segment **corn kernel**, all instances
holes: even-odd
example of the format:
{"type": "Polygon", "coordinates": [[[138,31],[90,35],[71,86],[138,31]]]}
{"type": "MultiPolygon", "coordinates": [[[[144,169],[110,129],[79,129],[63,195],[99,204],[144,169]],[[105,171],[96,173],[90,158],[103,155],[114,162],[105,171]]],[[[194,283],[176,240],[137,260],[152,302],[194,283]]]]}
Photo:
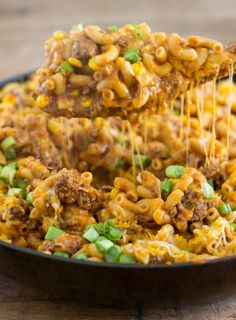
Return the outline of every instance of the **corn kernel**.
{"type": "Polygon", "coordinates": [[[70,96],[75,98],[78,97],[80,92],[79,93],[79,89],[74,89],[74,90],[70,92],[70,96]]]}
{"type": "Polygon", "coordinates": [[[217,88],[220,93],[223,94],[229,94],[232,89],[232,93],[236,93],[236,87],[233,83],[231,88],[230,83],[230,82],[226,80],[227,81],[221,81],[223,82],[219,83],[218,88],[217,88]]]}
{"type": "Polygon", "coordinates": [[[37,105],[39,108],[43,108],[47,106],[50,102],[50,97],[47,95],[42,95],[38,96],[36,101],[37,105]]]}
{"type": "Polygon", "coordinates": [[[100,67],[95,64],[94,57],[90,59],[88,63],[89,68],[95,71],[101,70],[100,69],[100,67]]]}
{"type": "Polygon", "coordinates": [[[66,32],[62,31],[55,31],[53,35],[56,40],[61,40],[67,37],[68,36],[66,32]]]}
{"type": "Polygon", "coordinates": [[[137,62],[133,64],[132,65],[133,70],[135,74],[136,75],[140,75],[144,70],[143,63],[140,61],[137,62]]]}
{"type": "Polygon", "coordinates": [[[56,88],[56,84],[54,79],[52,78],[47,79],[44,83],[44,85],[48,90],[52,91],[56,88]]]}
{"type": "Polygon", "coordinates": [[[8,103],[14,106],[16,103],[15,97],[12,95],[8,95],[4,97],[2,101],[2,103],[8,103]]]}
{"type": "Polygon", "coordinates": [[[61,129],[61,124],[57,121],[53,119],[50,119],[48,122],[48,127],[49,131],[51,131],[54,135],[55,133],[55,135],[59,133],[61,129]]]}
{"type": "Polygon", "coordinates": [[[113,200],[114,200],[117,195],[119,192],[120,191],[116,188],[113,188],[110,193],[110,199],[113,200]]]}
{"type": "Polygon", "coordinates": [[[83,107],[90,107],[92,104],[92,98],[88,98],[90,97],[87,98],[80,101],[80,102],[83,107]]]}
{"type": "Polygon", "coordinates": [[[36,104],[36,103],[35,99],[31,96],[28,96],[26,97],[27,99],[28,106],[29,105],[35,106],[36,104]]]}
{"type": "Polygon", "coordinates": [[[68,60],[69,63],[74,66],[81,68],[83,67],[83,63],[78,59],[73,57],[70,57],[68,60]]]}

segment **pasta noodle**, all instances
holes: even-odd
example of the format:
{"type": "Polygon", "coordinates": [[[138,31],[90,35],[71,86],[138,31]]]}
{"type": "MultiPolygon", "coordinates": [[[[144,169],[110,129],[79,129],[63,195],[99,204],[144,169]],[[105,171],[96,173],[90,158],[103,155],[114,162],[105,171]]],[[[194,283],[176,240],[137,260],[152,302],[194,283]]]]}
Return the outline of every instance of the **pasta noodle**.
{"type": "Polygon", "coordinates": [[[200,262],[236,254],[236,151],[236,86],[233,82],[235,63],[234,45],[224,46],[216,41],[197,36],[191,36],[185,39],[176,34],[152,33],[148,25],[143,23],[135,25],[129,24],[123,27],[103,30],[96,26],[88,26],[83,30],[72,30],[70,34],[59,30],[46,42],[47,63],[25,82],[8,84],[0,90],[0,240],[39,251],[49,255],[100,262],[157,264],[164,263],[200,262]],[[220,77],[229,75],[229,80],[215,81],[220,77]],[[121,115],[125,119],[107,116],[121,115]],[[65,115],[57,118],[51,115],[65,115]],[[81,117],[68,119],[73,116],[81,117]]]}
{"type": "Polygon", "coordinates": [[[98,116],[120,116],[124,118],[132,118],[132,114],[148,109],[151,113],[165,107],[169,101],[173,101],[188,89],[190,85],[195,86],[205,82],[210,79],[223,77],[229,74],[229,65],[233,70],[236,59],[234,44],[224,46],[215,40],[197,36],[190,36],[186,39],[181,38],[178,34],[152,33],[150,27],[143,22],[137,25],[127,24],[123,28],[105,29],[92,25],[86,26],[84,30],[72,30],[69,34],[65,32],[54,33],[53,37],[46,42],[46,57],[45,65],[37,72],[38,84],[34,93],[39,107],[55,116],[78,117],[94,118],[98,116]],[[76,96],[71,95],[75,89],[80,88],[80,95],[76,96]],[[90,97],[90,104],[83,105],[83,99],[90,97]]]}

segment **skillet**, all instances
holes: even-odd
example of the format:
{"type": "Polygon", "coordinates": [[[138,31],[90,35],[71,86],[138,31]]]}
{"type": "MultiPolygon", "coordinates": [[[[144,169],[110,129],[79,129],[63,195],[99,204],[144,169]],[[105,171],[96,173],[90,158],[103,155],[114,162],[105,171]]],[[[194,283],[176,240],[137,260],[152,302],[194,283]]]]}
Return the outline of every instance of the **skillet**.
{"type": "MultiPolygon", "coordinates": [[[[108,263],[101,263],[50,256],[30,249],[22,248],[0,241],[0,273],[1,273],[27,286],[36,288],[55,296],[63,297],[74,299],[91,304],[114,305],[134,304],[138,303],[145,304],[165,304],[206,303],[213,300],[224,298],[236,292],[236,257],[229,257],[218,259],[196,264],[192,263],[185,263],[170,265],[161,264],[157,265],[122,264],[108,263]]],[[[24,81],[32,72],[27,72],[0,82],[0,88],[8,83],[18,81],[24,81]]]]}

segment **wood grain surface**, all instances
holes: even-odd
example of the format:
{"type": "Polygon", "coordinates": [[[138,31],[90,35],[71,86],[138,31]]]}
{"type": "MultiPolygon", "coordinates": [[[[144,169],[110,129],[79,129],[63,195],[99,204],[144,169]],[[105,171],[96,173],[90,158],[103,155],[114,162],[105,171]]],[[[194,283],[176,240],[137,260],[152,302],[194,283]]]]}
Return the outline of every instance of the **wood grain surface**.
{"type": "MultiPolygon", "coordinates": [[[[104,0],[0,0],[0,79],[38,67],[43,60],[43,52],[44,42],[54,30],[63,29],[69,30],[71,25],[76,23],[108,25],[113,24],[121,25],[128,22],[139,21],[147,21],[155,31],[177,32],[183,35],[194,34],[200,34],[215,38],[225,42],[236,39],[236,0],[230,0],[141,0],[120,0],[116,1],[104,0]]],[[[92,319],[115,320],[141,319],[186,320],[215,320],[236,319],[236,297],[232,297],[224,301],[200,306],[178,306],[171,308],[132,308],[124,309],[121,305],[114,308],[103,308],[86,305],[81,305],[78,301],[58,300],[18,284],[0,275],[0,320],[29,320],[84,319],[88,320],[92,319]]]]}

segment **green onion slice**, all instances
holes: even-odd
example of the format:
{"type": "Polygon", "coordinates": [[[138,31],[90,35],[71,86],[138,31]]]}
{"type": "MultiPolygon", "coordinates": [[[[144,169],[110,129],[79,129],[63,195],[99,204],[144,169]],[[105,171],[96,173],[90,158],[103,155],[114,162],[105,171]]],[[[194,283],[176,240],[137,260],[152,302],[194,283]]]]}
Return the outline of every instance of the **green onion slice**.
{"type": "Polygon", "coordinates": [[[17,162],[12,162],[7,165],[7,166],[11,167],[9,168],[17,169],[17,162]]]}
{"type": "Polygon", "coordinates": [[[5,180],[5,181],[11,185],[13,185],[14,180],[16,173],[16,169],[15,169],[9,165],[8,165],[4,167],[3,168],[0,174],[0,178],[5,180]]]}
{"type": "Polygon", "coordinates": [[[87,258],[86,254],[85,254],[82,252],[76,252],[78,253],[74,254],[72,258],[79,260],[87,260],[87,258]]]}
{"type": "Polygon", "coordinates": [[[212,186],[213,190],[214,188],[214,180],[213,179],[209,179],[208,181],[207,179],[208,184],[212,186]]]}
{"type": "Polygon", "coordinates": [[[115,227],[110,227],[107,233],[106,234],[107,238],[112,241],[116,242],[122,239],[123,237],[124,231],[122,229],[115,227]]]}
{"type": "Polygon", "coordinates": [[[122,134],[120,134],[116,137],[115,138],[115,142],[121,145],[123,145],[127,139],[128,139],[126,135],[122,134]]]}
{"type": "Polygon", "coordinates": [[[12,136],[8,136],[8,137],[4,139],[1,143],[1,148],[5,151],[9,149],[11,147],[16,144],[16,141],[14,137],[12,136]]]}
{"type": "Polygon", "coordinates": [[[181,110],[179,109],[174,109],[174,113],[176,116],[180,116],[181,112],[181,110]]]}
{"type": "Polygon", "coordinates": [[[114,167],[116,168],[114,169],[125,169],[127,167],[127,163],[121,159],[118,159],[116,162],[114,167]]]}
{"type": "Polygon", "coordinates": [[[142,30],[138,28],[135,30],[136,37],[137,36],[139,39],[144,40],[145,40],[145,36],[143,30],[142,30]]]}
{"type": "Polygon", "coordinates": [[[29,205],[32,205],[33,203],[33,193],[31,192],[30,191],[27,195],[26,199],[26,203],[29,205]]]}
{"type": "Polygon", "coordinates": [[[16,158],[16,153],[12,148],[8,148],[10,149],[7,149],[4,153],[6,160],[11,160],[15,158],[16,158]]]}
{"type": "Polygon", "coordinates": [[[69,258],[69,255],[67,253],[61,252],[56,252],[52,254],[55,256],[67,258],[69,258]]]}
{"type": "Polygon", "coordinates": [[[116,245],[111,246],[106,252],[105,255],[105,261],[108,262],[118,262],[119,260],[120,254],[121,256],[122,251],[120,247],[116,245]]]}
{"type": "Polygon", "coordinates": [[[108,25],[108,30],[112,31],[113,32],[119,31],[118,30],[118,26],[116,25],[110,25],[109,27],[108,25]]]}
{"type": "Polygon", "coordinates": [[[89,226],[89,227],[83,235],[84,238],[90,242],[94,242],[99,238],[99,234],[96,230],[94,226],[89,226]]]}
{"type": "Polygon", "coordinates": [[[121,254],[119,258],[119,262],[122,263],[135,263],[135,261],[134,257],[128,254],[121,254]]]}
{"type": "Polygon", "coordinates": [[[172,165],[167,167],[165,172],[167,177],[172,178],[179,178],[184,174],[185,170],[186,169],[182,166],[178,166],[172,165]]]}
{"type": "Polygon", "coordinates": [[[209,199],[213,199],[215,197],[215,193],[213,187],[207,182],[203,182],[202,187],[202,191],[205,197],[209,199]]]}
{"type": "Polygon", "coordinates": [[[149,156],[141,154],[136,154],[135,156],[134,154],[134,159],[135,165],[138,165],[136,166],[140,165],[140,162],[144,168],[148,167],[151,163],[151,158],[149,156]]]}
{"type": "Polygon", "coordinates": [[[132,26],[136,28],[140,23],[135,21],[129,24],[133,25],[132,26]]]}
{"type": "Polygon", "coordinates": [[[9,188],[8,192],[8,196],[17,196],[22,199],[23,197],[24,199],[25,193],[24,189],[20,188],[9,188]]]}
{"type": "Polygon", "coordinates": [[[170,193],[171,192],[174,185],[173,181],[167,178],[163,181],[163,183],[161,187],[161,192],[164,197],[167,197],[170,193]]]}
{"type": "Polygon", "coordinates": [[[79,23],[80,24],[76,24],[72,25],[72,29],[75,31],[82,32],[83,30],[83,24],[79,23]]]}
{"type": "Polygon", "coordinates": [[[132,63],[134,63],[141,60],[141,57],[139,55],[139,49],[137,48],[132,48],[130,49],[124,53],[124,58],[128,61],[132,63]]]}
{"type": "Polygon", "coordinates": [[[19,188],[26,189],[27,185],[27,183],[24,179],[20,178],[19,178],[17,179],[16,180],[16,184],[19,188]]]}
{"type": "Polygon", "coordinates": [[[114,225],[113,221],[109,220],[105,221],[107,222],[102,223],[98,223],[98,224],[94,226],[96,230],[100,235],[105,237],[110,240],[114,242],[116,242],[122,239],[123,237],[124,232],[122,229],[115,226],[114,225]]]}
{"type": "Polygon", "coordinates": [[[58,72],[64,72],[69,73],[74,72],[74,69],[72,65],[67,61],[63,62],[56,70],[58,72]]]}
{"type": "Polygon", "coordinates": [[[221,215],[225,215],[229,214],[232,210],[229,204],[228,203],[224,203],[222,204],[218,207],[218,211],[219,211],[221,215]]]}
{"type": "Polygon", "coordinates": [[[112,245],[113,247],[113,242],[103,236],[101,236],[96,240],[95,244],[97,248],[100,252],[105,253],[112,245]]]}
{"type": "Polygon", "coordinates": [[[59,236],[65,233],[64,231],[60,229],[55,226],[50,226],[45,236],[45,240],[49,240],[52,241],[54,240],[59,236]]]}

